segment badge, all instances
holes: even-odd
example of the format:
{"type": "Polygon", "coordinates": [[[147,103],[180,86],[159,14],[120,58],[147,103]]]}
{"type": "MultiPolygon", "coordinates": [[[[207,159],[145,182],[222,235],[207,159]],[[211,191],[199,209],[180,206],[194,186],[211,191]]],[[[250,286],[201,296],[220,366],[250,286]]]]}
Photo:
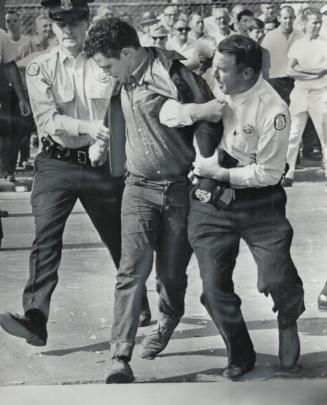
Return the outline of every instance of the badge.
{"type": "Polygon", "coordinates": [[[71,0],[61,0],[61,3],[60,8],[67,11],[73,9],[73,5],[71,0]]]}
{"type": "Polygon", "coordinates": [[[30,64],[27,69],[26,72],[29,76],[37,76],[39,74],[40,70],[40,68],[38,64],[34,62],[30,64]]]}
{"type": "Polygon", "coordinates": [[[254,135],[255,131],[255,130],[254,126],[250,125],[246,125],[245,127],[244,125],[243,132],[247,135],[254,135]]]}
{"type": "Polygon", "coordinates": [[[286,126],[286,118],[284,114],[278,114],[274,119],[274,128],[277,130],[281,130],[285,128],[286,126]]]}
{"type": "Polygon", "coordinates": [[[195,192],[195,197],[201,202],[206,203],[210,201],[211,197],[211,193],[209,191],[200,189],[197,189],[195,192]]]}

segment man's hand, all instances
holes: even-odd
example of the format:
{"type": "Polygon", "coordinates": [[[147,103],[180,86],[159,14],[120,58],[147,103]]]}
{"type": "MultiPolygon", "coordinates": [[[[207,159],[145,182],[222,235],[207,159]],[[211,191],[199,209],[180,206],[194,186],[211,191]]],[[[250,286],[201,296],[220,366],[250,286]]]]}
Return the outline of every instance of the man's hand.
{"type": "Polygon", "coordinates": [[[97,167],[102,166],[104,165],[108,158],[108,150],[106,146],[106,145],[97,142],[95,143],[89,147],[89,156],[91,163],[92,167],[97,167]]]}
{"type": "Polygon", "coordinates": [[[89,135],[90,137],[96,141],[99,141],[103,143],[108,144],[109,142],[109,129],[105,126],[104,126],[102,121],[91,121],[93,122],[85,121],[81,121],[80,124],[79,129],[79,133],[82,135],[89,135]]]}
{"type": "Polygon", "coordinates": [[[24,99],[20,99],[22,100],[19,100],[19,106],[21,114],[21,115],[25,117],[31,114],[31,109],[29,103],[29,102],[24,99]]]}
{"type": "Polygon", "coordinates": [[[191,118],[193,122],[202,120],[206,120],[212,122],[219,122],[223,115],[224,109],[226,105],[226,101],[215,99],[202,104],[191,104],[190,113],[191,118]]]}
{"type": "Polygon", "coordinates": [[[193,172],[196,176],[210,178],[220,181],[229,182],[229,170],[221,167],[218,162],[218,149],[211,157],[207,158],[202,157],[198,152],[194,164],[194,168],[193,172]]]}

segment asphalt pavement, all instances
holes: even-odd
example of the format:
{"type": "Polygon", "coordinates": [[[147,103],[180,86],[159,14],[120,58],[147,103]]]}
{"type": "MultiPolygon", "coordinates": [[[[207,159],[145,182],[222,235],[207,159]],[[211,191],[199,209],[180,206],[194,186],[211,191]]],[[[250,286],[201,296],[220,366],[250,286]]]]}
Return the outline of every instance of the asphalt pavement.
{"type": "MultiPolygon", "coordinates": [[[[0,404],[10,404],[101,404],[110,402],[122,404],[199,404],[255,404],[259,403],[304,404],[327,404],[327,313],[317,311],[317,297],[327,278],[326,266],[327,260],[327,185],[318,163],[303,162],[297,169],[295,186],[288,188],[288,216],[294,228],[293,259],[304,282],[306,311],[298,322],[302,349],[298,367],[288,373],[279,368],[278,355],[278,331],[271,300],[256,291],[256,266],[246,246],[242,243],[235,271],[235,287],[243,302],[242,308],[257,354],[257,363],[255,369],[234,382],[226,381],[221,375],[227,361],[226,352],[222,339],[199,301],[201,286],[197,264],[193,256],[188,269],[189,285],[186,298],[186,313],[166,349],[156,360],[142,360],[138,355],[141,338],[154,326],[139,329],[132,365],[137,381],[129,386],[104,386],[104,376],[110,365],[110,337],[114,296],[115,270],[110,257],[81,206],[77,204],[67,224],[58,285],[53,296],[48,327],[49,338],[47,346],[39,348],[28,345],[25,341],[8,335],[0,330],[0,404]]],[[[4,191],[0,184],[0,209],[9,211],[10,217],[2,219],[5,235],[1,249],[0,290],[0,312],[7,311],[22,313],[21,295],[28,273],[28,259],[34,231],[28,192],[18,191],[4,191]]],[[[157,319],[155,281],[153,273],[147,283],[154,324],[157,319]]],[[[30,189],[31,173],[21,173],[18,178],[30,189]]]]}

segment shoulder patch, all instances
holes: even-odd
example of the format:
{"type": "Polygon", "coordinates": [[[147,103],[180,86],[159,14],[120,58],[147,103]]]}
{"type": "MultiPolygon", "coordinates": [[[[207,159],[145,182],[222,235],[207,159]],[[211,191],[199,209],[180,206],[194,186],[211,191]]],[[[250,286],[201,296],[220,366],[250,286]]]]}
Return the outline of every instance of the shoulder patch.
{"type": "Polygon", "coordinates": [[[274,128],[277,130],[283,130],[286,126],[286,118],[284,114],[278,114],[274,119],[274,128]]]}
{"type": "Polygon", "coordinates": [[[40,68],[38,64],[34,62],[32,62],[27,68],[26,73],[30,76],[37,76],[39,73],[40,72],[40,68]]]}

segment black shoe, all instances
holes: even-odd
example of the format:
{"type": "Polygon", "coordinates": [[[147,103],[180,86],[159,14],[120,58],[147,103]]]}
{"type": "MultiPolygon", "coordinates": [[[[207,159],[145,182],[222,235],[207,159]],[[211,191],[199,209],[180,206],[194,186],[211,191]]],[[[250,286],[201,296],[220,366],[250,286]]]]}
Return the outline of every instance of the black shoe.
{"type": "Polygon", "coordinates": [[[160,325],[160,322],[155,329],[150,332],[150,334],[143,339],[141,348],[140,357],[144,359],[154,359],[158,354],[164,350],[168,343],[173,333],[180,320],[172,319],[165,322],[165,325],[160,325]]]}
{"type": "Polygon", "coordinates": [[[247,360],[242,363],[237,365],[232,363],[227,366],[224,370],[222,376],[223,374],[223,377],[231,379],[239,377],[244,374],[250,371],[254,368],[256,360],[256,353],[253,351],[247,360]]]}
{"type": "Polygon", "coordinates": [[[140,327],[144,327],[150,325],[151,321],[151,313],[148,300],[146,293],[145,294],[143,297],[142,306],[142,310],[139,318],[139,322],[138,326],[140,327]]]}
{"type": "Polygon", "coordinates": [[[297,325],[295,322],[293,325],[287,328],[283,329],[279,329],[279,356],[280,362],[283,368],[288,369],[294,367],[297,362],[300,355],[300,341],[297,329],[297,325]]]}
{"type": "Polygon", "coordinates": [[[118,359],[113,359],[113,363],[110,371],[107,377],[106,378],[106,384],[110,384],[129,383],[133,382],[135,380],[132,369],[128,363],[122,360],[118,359]]]}
{"type": "Polygon", "coordinates": [[[2,210],[0,210],[0,217],[3,218],[10,216],[9,215],[8,211],[2,210]]]}
{"type": "Polygon", "coordinates": [[[37,325],[31,321],[31,319],[25,316],[21,316],[16,314],[12,314],[8,312],[0,314],[0,326],[8,333],[14,336],[19,337],[26,339],[26,342],[32,345],[37,346],[45,346],[47,341],[47,333],[46,326],[37,325]]]}
{"type": "Polygon", "coordinates": [[[318,309],[322,311],[327,311],[327,282],[326,282],[324,287],[320,294],[319,293],[318,300],[318,309]]]}

